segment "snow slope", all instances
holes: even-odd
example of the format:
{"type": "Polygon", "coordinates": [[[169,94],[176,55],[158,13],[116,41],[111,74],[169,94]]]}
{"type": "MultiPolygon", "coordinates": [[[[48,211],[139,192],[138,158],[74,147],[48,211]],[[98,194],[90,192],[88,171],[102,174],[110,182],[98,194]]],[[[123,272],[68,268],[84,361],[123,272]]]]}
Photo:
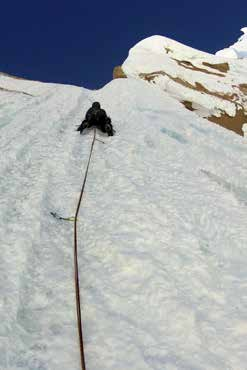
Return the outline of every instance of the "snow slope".
{"type": "Polygon", "coordinates": [[[247,361],[246,346],[247,324],[247,251],[246,247],[247,227],[246,209],[247,205],[247,164],[246,143],[244,139],[197,116],[165,93],[140,80],[115,80],[99,91],[90,91],[76,87],[21,81],[1,76],[0,85],[19,92],[0,91],[1,179],[0,204],[1,226],[0,283],[0,370],[80,370],[73,276],[73,231],[71,223],[54,220],[48,213],[52,210],[64,216],[74,215],[92,139],[92,132],[80,136],[74,129],[93,100],[99,100],[112,118],[117,133],[112,139],[97,133],[105,143],[96,142],[79,223],[79,258],[87,370],[206,370],[245,370],[247,361]]]}

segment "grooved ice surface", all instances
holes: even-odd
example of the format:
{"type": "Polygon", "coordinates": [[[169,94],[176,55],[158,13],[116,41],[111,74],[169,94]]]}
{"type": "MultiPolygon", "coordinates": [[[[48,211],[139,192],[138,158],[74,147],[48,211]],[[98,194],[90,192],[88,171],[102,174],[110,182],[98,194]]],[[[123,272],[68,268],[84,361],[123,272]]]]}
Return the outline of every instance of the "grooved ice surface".
{"type": "Polygon", "coordinates": [[[117,135],[109,138],[98,132],[98,137],[106,143],[96,142],[79,220],[79,261],[86,362],[88,370],[217,370],[245,370],[247,361],[246,343],[247,329],[247,188],[247,159],[245,139],[197,117],[167,95],[143,81],[131,80],[115,80],[101,90],[95,92],[70,86],[29,83],[1,77],[5,87],[19,92],[0,91],[0,176],[0,226],[1,230],[0,279],[0,370],[80,370],[73,273],[73,229],[71,223],[54,220],[49,214],[51,210],[66,217],[74,215],[92,139],[91,131],[81,135],[74,130],[93,100],[99,100],[112,119],[117,135]],[[34,95],[33,97],[22,94],[22,90],[34,95]]]}

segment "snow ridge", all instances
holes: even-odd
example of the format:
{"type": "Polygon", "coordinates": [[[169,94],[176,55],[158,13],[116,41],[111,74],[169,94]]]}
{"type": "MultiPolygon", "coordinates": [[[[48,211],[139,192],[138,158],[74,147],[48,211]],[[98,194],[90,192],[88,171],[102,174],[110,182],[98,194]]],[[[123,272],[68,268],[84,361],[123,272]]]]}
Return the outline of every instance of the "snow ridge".
{"type": "Polygon", "coordinates": [[[240,29],[243,33],[243,35],[239,38],[237,42],[232,45],[228,48],[223,49],[216,52],[216,55],[221,57],[226,58],[240,59],[247,58],[247,27],[244,27],[240,29]]]}
{"type": "MultiPolygon", "coordinates": [[[[247,102],[246,98],[247,92],[247,86],[246,82],[247,76],[246,61],[223,58],[197,50],[163,36],[152,36],[136,44],[129,52],[128,58],[124,62],[122,66],[123,74],[129,78],[142,79],[147,81],[159,89],[167,92],[173,97],[179,101],[188,109],[195,112],[199,116],[205,118],[237,133],[243,135],[242,125],[247,122],[247,102]]],[[[246,37],[244,37],[240,43],[246,43],[246,37]]]]}

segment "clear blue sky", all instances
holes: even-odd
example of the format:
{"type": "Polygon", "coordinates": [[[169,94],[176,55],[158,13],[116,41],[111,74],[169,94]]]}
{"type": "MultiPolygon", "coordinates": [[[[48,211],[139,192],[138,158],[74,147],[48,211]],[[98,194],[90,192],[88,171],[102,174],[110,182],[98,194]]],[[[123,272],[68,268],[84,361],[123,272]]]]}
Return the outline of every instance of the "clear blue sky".
{"type": "Polygon", "coordinates": [[[99,88],[111,80],[113,67],[122,63],[127,56],[128,50],[140,40],[149,36],[158,34],[163,35],[204,51],[213,52],[235,42],[240,35],[240,28],[247,25],[247,0],[231,1],[216,1],[208,0],[203,2],[198,0],[176,1],[155,0],[151,1],[114,1],[52,0],[26,0],[18,1],[4,0],[1,5],[0,36],[0,71],[32,79],[51,82],[74,84],[94,89],[99,88]]]}

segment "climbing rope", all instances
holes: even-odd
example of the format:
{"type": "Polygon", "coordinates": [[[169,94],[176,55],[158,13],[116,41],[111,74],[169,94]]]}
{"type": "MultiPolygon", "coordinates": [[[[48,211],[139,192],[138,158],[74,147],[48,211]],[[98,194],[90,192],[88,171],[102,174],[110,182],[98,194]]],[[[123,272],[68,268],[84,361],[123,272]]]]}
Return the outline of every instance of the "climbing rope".
{"type": "Polygon", "coordinates": [[[78,217],[85,187],[86,182],[91,159],[96,138],[96,130],[94,127],[94,133],[92,142],[90,152],[86,169],[82,186],[79,198],[75,215],[73,220],[74,222],[74,262],[75,284],[76,301],[77,317],[78,330],[79,340],[80,352],[81,362],[81,366],[82,370],[86,370],[84,350],[83,334],[81,314],[80,288],[79,279],[78,261],[77,232],[77,225],[78,217]]]}

